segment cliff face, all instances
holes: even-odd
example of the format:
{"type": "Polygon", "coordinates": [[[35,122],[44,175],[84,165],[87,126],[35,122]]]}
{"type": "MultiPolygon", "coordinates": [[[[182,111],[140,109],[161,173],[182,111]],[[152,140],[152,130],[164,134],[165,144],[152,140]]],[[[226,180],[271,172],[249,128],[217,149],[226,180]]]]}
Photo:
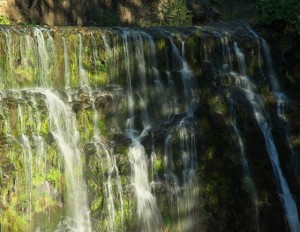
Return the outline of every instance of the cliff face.
{"type": "MultiPolygon", "coordinates": [[[[10,19],[14,22],[21,23],[35,23],[45,25],[82,25],[86,22],[87,6],[86,1],[71,1],[67,0],[61,1],[48,0],[42,1],[38,0],[30,1],[9,0],[5,1],[0,1],[0,14],[10,19]]],[[[98,7],[101,5],[93,6],[94,7],[98,7]]]]}
{"type": "Polygon", "coordinates": [[[20,23],[21,22],[36,23],[42,25],[57,26],[61,25],[86,26],[91,26],[95,25],[100,26],[110,26],[133,25],[148,26],[150,25],[165,24],[167,20],[169,24],[176,25],[187,25],[191,24],[191,18],[189,14],[187,14],[186,2],[181,0],[174,0],[170,1],[162,0],[145,1],[141,0],[124,0],[118,1],[112,0],[84,1],[66,0],[60,1],[46,0],[23,1],[19,0],[0,1],[0,15],[6,16],[13,21],[20,23]]]}
{"type": "Polygon", "coordinates": [[[36,231],[38,227],[42,231],[71,228],[90,228],[94,231],[161,231],[219,231],[288,231],[293,226],[297,227],[297,213],[299,190],[299,152],[294,131],[288,131],[288,122],[297,123],[298,118],[290,116],[290,108],[285,112],[288,102],[276,83],[281,79],[274,76],[269,54],[263,41],[245,24],[236,23],[197,27],[120,28],[36,27],[1,27],[0,32],[0,98],[0,141],[1,229],[5,231],[36,231]]]}

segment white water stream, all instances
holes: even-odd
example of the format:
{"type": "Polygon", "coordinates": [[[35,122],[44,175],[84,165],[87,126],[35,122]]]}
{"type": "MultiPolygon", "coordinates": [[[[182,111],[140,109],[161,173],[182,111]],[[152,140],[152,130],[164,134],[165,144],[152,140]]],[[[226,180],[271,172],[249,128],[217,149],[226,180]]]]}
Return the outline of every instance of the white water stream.
{"type": "Polygon", "coordinates": [[[151,192],[151,189],[148,174],[148,162],[147,155],[143,146],[140,141],[141,138],[148,133],[149,128],[149,120],[147,110],[146,85],[146,81],[145,58],[143,52],[144,39],[148,40],[152,39],[149,35],[144,38],[138,33],[133,32],[131,35],[128,31],[124,31],[122,36],[123,40],[123,49],[125,58],[127,81],[128,109],[127,130],[126,134],[132,141],[128,153],[131,166],[131,178],[132,184],[135,190],[137,202],[137,214],[141,229],[142,232],[158,232],[161,228],[161,215],[156,203],[156,199],[151,192]],[[138,71],[140,75],[141,87],[141,93],[139,96],[141,104],[141,118],[143,126],[143,131],[139,135],[135,127],[134,112],[135,104],[134,95],[131,82],[132,77],[130,68],[134,61],[138,62],[138,71]],[[130,51],[130,42],[131,38],[135,43],[135,51],[130,51]],[[137,57],[131,57],[130,54],[135,54],[137,57]]]}
{"type": "MultiPolygon", "coordinates": [[[[87,192],[84,181],[82,177],[83,172],[82,167],[83,162],[81,156],[79,148],[79,134],[77,129],[75,116],[70,107],[63,102],[59,97],[50,90],[42,90],[41,92],[46,98],[45,100],[49,114],[50,130],[57,143],[62,155],[64,159],[64,171],[67,188],[67,201],[69,217],[68,229],[78,232],[87,232],[91,231],[91,226],[90,222],[89,209],[87,201],[87,192]]],[[[59,225],[58,231],[62,229],[59,225]]]]}
{"type": "Polygon", "coordinates": [[[256,94],[253,85],[246,75],[246,67],[243,55],[235,42],[234,46],[241,74],[234,73],[230,73],[236,78],[238,86],[243,89],[247,98],[251,104],[253,109],[255,118],[264,136],[266,149],[269,155],[270,160],[273,168],[275,178],[276,178],[279,185],[279,192],[286,218],[291,232],[296,232],[300,231],[300,227],[298,213],[296,204],[290,191],[289,187],[281,169],[278,154],[271,132],[271,127],[266,117],[266,113],[264,107],[262,99],[256,94]]]}

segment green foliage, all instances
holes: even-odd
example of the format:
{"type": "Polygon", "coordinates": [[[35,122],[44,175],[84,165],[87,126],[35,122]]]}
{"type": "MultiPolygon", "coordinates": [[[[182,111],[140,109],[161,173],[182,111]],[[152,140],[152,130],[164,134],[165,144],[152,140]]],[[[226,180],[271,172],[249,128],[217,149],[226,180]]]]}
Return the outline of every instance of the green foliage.
{"type": "Polygon", "coordinates": [[[156,18],[157,22],[156,23],[160,25],[165,25],[178,26],[183,25],[187,26],[192,24],[192,16],[191,12],[187,9],[186,1],[184,0],[161,0],[157,7],[157,13],[156,18]]]}
{"type": "Polygon", "coordinates": [[[11,22],[7,17],[3,16],[0,15],[0,25],[10,25],[11,23],[11,22]]]}
{"type": "Polygon", "coordinates": [[[49,181],[56,189],[58,189],[62,178],[62,173],[57,169],[50,169],[48,174],[46,178],[48,182],[49,181]]]}
{"type": "Polygon", "coordinates": [[[256,5],[256,10],[257,16],[255,21],[262,24],[271,25],[278,29],[283,30],[283,32],[287,34],[292,33],[296,33],[300,35],[300,0],[259,0],[256,5]]]}
{"type": "Polygon", "coordinates": [[[16,232],[24,230],[26,231],[26,229],[28,226],[28,217],[27,215],[23,215],[16,211],[16,208],[18,208],[18,198],[14,195],[10,198],[10,202],[9,206],[7,210],[1,212],[0,217],[0,222],[1,228],[0,226],[1,231],[7,231],[16,232]]]}

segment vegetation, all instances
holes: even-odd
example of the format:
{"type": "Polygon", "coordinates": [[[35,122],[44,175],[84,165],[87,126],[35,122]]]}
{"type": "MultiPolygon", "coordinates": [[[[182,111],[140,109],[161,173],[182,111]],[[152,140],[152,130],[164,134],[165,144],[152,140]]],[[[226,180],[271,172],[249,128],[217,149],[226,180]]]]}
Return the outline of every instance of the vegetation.
{"type": "MultiPolygon", "coordinates": [[[[29,25],[34,25],[38,24],[43,25],[63,25],[96,26],[113,26],[132,25],[136,26],[169,25],[192,25],[192,14],[187,8],[187,0],[157,0],[147,1],[139,0],[131,2],[132,1],[126,1],[119,3],[116,1],[80,1],[74,6],[68,1],[64,1],[65,3],[59,1],[47,0],[37,0],[35,1],[25,1],[19,4],[16,4],[15,9],[11,9],[10,15],[14,15],[14,11],[20,12],[21,18],[20,24],[29,25]]],[[[3,16],[0,16],[0,24],[10,24],[9,20],[3,16]]]]}
{"type": "Polygon", "coordinates": [[[7,17],[0,15],[0,25],[10,25],[11,23],[11,22],[7,17]]]}
{"type": "Polygon", "coordinates": [[[259,0],[256,5],[256,10],[257,16],[255,20],[257,24],[258,23],[274,27],[275,29],[279,29],[282,34],[282,31],[287,34],[295,33],[300,35],[300,1],[296,0],[259,0]]]}
{"type": "Polygon", "coordinates": [[[157,7],[157,21],[152,22],[156,25],[156,23],[160,25],[173,25],[171,26],[180,25],[190,25],[192,21],[192,16],[191,12],[187,9],[187,5],[185,0],[161,0],[157,7]]]}
{"type": "MultiPolygon", "coordinates": [[[[208,12],[213,11],[220,12],[222,20],[241,19],[254,20],[254,23],[271,27],[287,34],[295,33],[300,35],[300,4],[299,0],[264,0],[248,1],[234,0],[230,1],[226,0],[157,0],[147,1],[137,0],[132,3],[125,1],[121,4],[114,1],[100,1],[97,3],[88,3],[84,1],[80,1],[73,8],[68,5],[68,7],[59,2],[53,3],[53,0],[37,1],[28,1],[16,6],[23,16],[23,20],[22,24],[38,24],[59,25],[67,23],[69,25],[104,26],[136,25],[141,26],[148,26],[163,25],[168,26],[191,25],[193,14],[188,8],[195,3],[201,6],[195,14],[201,13],[205,17],[212,17],[210,20],[214,21],[213,14],[208,12]],[[43,15],[60,15],[64,12],[62,18],[58,21],[52,18],[47,21],[43,15]],[[52,9],[47,6],[55,4],[52,9]],[[253,13],[254,6],[256,14],[253,13]],[[77,24],[80,20],[81,24],[77,24]]],[[[11,21],[5,16],[0,15],[0,24],[11,25],[11,21]]]]}
{"type": "MultiPolygon", "coordinates": [[[[213,91],[209,91],[201,84],[201,112],[197,112],[199,130],[196,130],[197,146],[199,157],[199,171],[201,176],[200,205],[203,210],[199,214],[203,224],[220,226],[224,231],[240,231],[246,228],[255,230],[255,214],[248,196],[250,181],[246,178],[240,179],[241,171],[239,155],[238,140],[232,128],[228,106],[220,92],[217,98],[215,92],[220,91],[215,85],[213,91]],[[250,221],[250,225],[244,223],[250,221]]],[[[48,115],[41,107],[18,103],[23,114],[23,122],[26,133],[32,137],[36,136],[38,129],[40,135],[45,138],[47,156],[40,160],[38,147],[32,145],[34,167],[32,173],[31,185],[27,185],[26,163],[23,159],[20,143],[10,143],[9,152],[0,146],[0,226],[3,231],[23,231],[36,221],[43,221],[39,218],[46,218],[41,232],[53,227],[57,224],[64,209],[65,185],[61,158],[57,147],[53,142],[48,115]],[[39,126],[31,117],[29,108],[40,112],[42,120],[39,126]],[[48,224],[48,217],[57,215],[52,226],[48,224]],[[50,196],[49,191],[56,194],[50,196]]],[[[115,156],[119,167],[124,194],[125,231],[139,231],[134,227],[135,215],[134,195],[131,188],[127,141],[119,140],[119,134],[110,130],[113,120],[110,111],[110,98],[101,99],[98,97],[95,102],[95,109],[91,105],[91,100],[82,92],[78,91],[78,96],[73,103],[73,108],[76,115],[81,142],[84,146],[86,160],[84,164],[86,168],[85,177],[87,181],[94,231],[99,231],[107,226],[108,220],[105,202],[107,202],[106,181],[109,175],[107,156],[102,147],[93,143],[94,129],[94,109],[98,114],[97,128],[100,132],[104,142],[114,140],[115,156]]],[[[54,70],[51,76],[64,76],[70,78],[69,88],[78,88],[80,76],[80,70],[84,70],[92,87],[106,86],[109,80],[107,74],[109,66],[106,62],[104,48],[93,45],[90,34],[82,32],[82,38],[76,33],[64,35],[67,50],[76,52],[66,54],[70,73],[64,72],[61,49],[57,49],[59,54],[57,63],[50,64],[51,68],[61,70],[59,75],[54,75],[54,70]],[[77,48],[83,43],[82,51],[77,48]],[[95,49],[100,52],[94,54],[95,49]],[[80,55],[82,62],[78,62],[80,55]]],[[[291,33],[300,35],[299,21],[300,3],[295,0],[261,0],[256,5],[257,13],[256,22],[284,31],[286,36],[291,33]]],[[[145,15],[146,21],[134,21],[133,25],[190,25],[192,14],[187,8],[185,0],[151,0],[155,10],[145,15]]],[[[3,73],[8,73],[6,82],[17,79],[20,86],[27,82],[31,84],[38,79],[38,63],[34,57],[33,49],[27,46],[28,58],[25,62],[21,63],[18,45],[23,42],[15,39],[12,43],[14,49],[11,58],[15,72],[8,72],[8,63],[4,59],[0,63],[0,71],[3,66],[3,73]]],[[[254,156],[253,169],[257,176],[259,189],[261,218],[268,218],[267,214],[277,215],[271,206],[276,200],[277,195],[270,193],[273,187],[271,181],[266,181],[270,185],[265,185],[261,176],[270,176],[270,171],[266,166],[269,161],[254,156]]],[[[20,139],[22,132],[18,120],[16,104],[9,98],[1,104],[0,125],[0,140],[5,142],[9,139],[3,126],[6,121],[12,124],[12,135],[20,139]]],[[[158,200],[163,213],[164,231],[175,231],[177,217],[176,204],[170,204],[170,197],[163,188],[158,187],[158,200]]],[[[199,67],[201,54],[198,47],[205,35],[199,39],[190,36],[186,41],[187,59],[193,60],[193,65],[199,67]]],[[[113,26],[122,24],[115,8],[109,11],[98,11],[99,15],[93,25],[98,26],[113,26]]],[[[237,115],[245,138],[252,138],[257,131],[241,119],[251,119],[249,115],[243,116],[247,109],[243,104],[237,104],[237,115]]],[[[158,138],[155,143],[158,158],[154,164],[155,172],[162,176],[166,173],[163,159],[165,142],[158,138]]],[[[176,174],[181,175],[182,163],[179,146],[180,142],[178,138],[173,142],[176,174]]],[[[245,147],[250,154],[263,154],[264,145],[248,140],[245,147]]],[[[156,41],[158,57],[163,57],[170,44],[167,37],[156,41]]],[[[116,222],[123,220],[119,204],[116,200],[116,222]]],[[[256,64],[253,60],[247,73],[254,77],[256,64]]],[[[117,114],[126,114],[127,106],[124,100],[117,114]]],[[[0,24],[10,24],[10,20],[0,15],[0,24]]],[[[65,86],[60,78],[55,86],[65,86]]],[[[117,183],[111,182],[115,192],[117,183]]],[[[94,35],[96,41],[103,39],[94,35]]],[[[207,228],[208,231],[214,231],[218,229],[207,228]]],[[[220,4],[227,1],[215,0],[220,4]]],[[[271,93],[262,91],[264,96],[271,93]]],[[[150,146],[145,139],[146,148],[150,146]]],[[[120,121],[127,122],[121,116],[120,121]]]]}

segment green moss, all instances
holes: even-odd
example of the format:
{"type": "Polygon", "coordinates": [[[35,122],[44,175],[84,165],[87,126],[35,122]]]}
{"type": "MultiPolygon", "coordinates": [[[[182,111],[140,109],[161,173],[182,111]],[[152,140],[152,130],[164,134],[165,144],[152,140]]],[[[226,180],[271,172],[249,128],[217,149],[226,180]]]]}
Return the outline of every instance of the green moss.
{"type": "Polygon", "coordinates": [[[105,121],[102,119],[99,119],[98,122],[98,127],[102,135],[107,136],[109,131],[108,132],[107,125],[106,126],[105,121]]]}
{"type": "Polygon", "coordinates": [[[77,112],[77,120],[78,130],[80,131],[81,141],[84,143],[91,140],[93,136],[94,132],[93,123],[94,119],[94,115],[93,111],[89,108],[90,109],[81,109],[81,110],[77,112]]]}
{"type": "Polygon", "coordinates": [[[49,125],[48,118],[44,119],[46,120],[42,120],[40,130],[40,132],[42,136],[47,137],[49,133],[49,125]]]}
{"type": "Polygon", "coordinates": [[[45,179],[45,177],[46,177],[44,173],[36,173],[33,177],[32,182],[34,186],[38,186],[44,183],[45,179]]]}
{"type": "Polygon", "coordinates": [[[155,170],[158,172],[165,170],[164,169],[164,164],[163,160],[159,159],[156,159],[154,165],[155,170]]]}
{"type": "Polygon", "coordinates": [[[157,44],[158,51],[159,49],[160,51],[164,49],[166,46],[166,40],[165,39],[162,39],[158,40],[156,44],[157,44]]]}
{"type": "Polygon", "coordinates": [[[17,204],[16,199],[14,199],[12,198],[10,202],[9,208],[1,213],[0,218],[1,228],[4,232],[5,231],[17,232],[26,230],[27,227],[28,229],[28,218],[24,215],[20,214],[19,212],[15,210],[17,204]]]}
{"type": "Polygon", "coordinates": [[[15,70],[15,75],[16,73],[18,83],[22,86],[22,85],[26,85],[26,83],[29,87],[31,83],[32,84],[34,77],[35,71],[32,67],[28,66],[27,66],[24,68],[20,66],[15,70]]]}
{"type": "Polygon", "coordinates": [[[173,220],[170,216],[165,216],[167,217],[163,217],[163,221],[164,231],[170,231],[170,227],[171,229],[174,223],[173,220]]]}
{"type": "Polygon", "coordinates": [[[219,96],[213,96],[215,97],[210,97],[208,101],[211,109],[213,111],[220,114],[224,114],[228,112],[227,106],[226,105],[222,98],[219,96]]]}
{"type": "Polygon", "coordinates": [[[91,206],[91,210],[94,211],[99,209],[102,204],[103,200],[103,198],[99,197],[99,198],[92,202],[91,206]]]}
{"type": "Polygon", "coordinates": [[[76,34],[70,34],[67,38],[67,47],[68,51],[74,51],[69,54],[70,70],[70,76],[71,74],[70,82],[70,86],[72,87],[76,87],[78,84],[79,77],[78,68],[78,59],[76,50],[78,37],[76,34]]]}
{"type": "Polygon", "coordinates": [[[10,25],[11,23],[10,19],[9,19],[5,16],[0,15],[0,25],[10,25]]]}
{"type": "Polygon", "coordinates": [[[96,73],[92,73],[90,76],[90,82],[92,86],[97,87],[101,87],[106,85],[108,81],[107,78],[107,74],[105,69],[104,71],[103,71],[96,73]]]}
{"type": "Polygon", "coordinates": [[[63,174],[59,171],[61,170],[56,169],[52,169],[54,168],[50,169],[47,175],[46,180],[48,181],[57,189],[59,188],[61,181],[63,177],[63,174]]]}

